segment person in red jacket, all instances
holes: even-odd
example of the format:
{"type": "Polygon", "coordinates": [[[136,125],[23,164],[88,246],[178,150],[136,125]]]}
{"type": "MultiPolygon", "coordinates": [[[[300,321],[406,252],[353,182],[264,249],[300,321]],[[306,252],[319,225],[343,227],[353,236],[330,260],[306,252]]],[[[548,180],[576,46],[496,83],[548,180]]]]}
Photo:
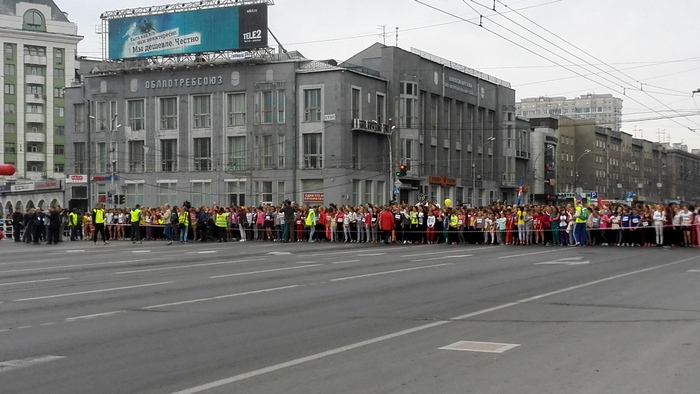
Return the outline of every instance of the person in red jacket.
{"type": "Polygon", "coordinates": [[[379,220],[379,225],[381,230],[383,231],[384,243],[388,245],[391,244],[392,236],[392,232],[394,228],[394,214],[390,211],[388,207],[384,207],[384,209],[381,214],[379,220]]]}

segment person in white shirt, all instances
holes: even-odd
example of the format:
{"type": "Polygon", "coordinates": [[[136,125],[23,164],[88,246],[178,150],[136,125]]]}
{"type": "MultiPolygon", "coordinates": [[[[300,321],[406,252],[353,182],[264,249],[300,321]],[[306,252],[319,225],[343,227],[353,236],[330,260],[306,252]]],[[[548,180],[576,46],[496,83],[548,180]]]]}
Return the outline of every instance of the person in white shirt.
{"type": "Polygon", "coordinates": [[[656,209],[653,214],[652,218],[653,220],[656,238],[656,246],[660,248],[663,244],[664,240],[663,234],[663,230],[664,224],[666,220],[666,212],[665,207],[661,204],[657,204],[656,209]]]}

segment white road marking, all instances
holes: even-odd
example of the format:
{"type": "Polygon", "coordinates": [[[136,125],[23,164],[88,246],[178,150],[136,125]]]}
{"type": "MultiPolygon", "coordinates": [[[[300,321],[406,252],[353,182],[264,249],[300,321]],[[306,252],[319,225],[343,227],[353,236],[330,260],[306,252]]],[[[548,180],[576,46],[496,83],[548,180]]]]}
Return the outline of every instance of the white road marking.
{"type": "Polygon", "coordinates": [[[363,254],[359,254],[356,256],[361,257],[368,257],[375,256],[386,255],[386,253],[367,253],[363,254]]]}
{"type": "Polygon", "coordinates": [[[224,265],[229,264],[236,264],[242,262],[259,261],[265,259],[259,258],[254,259],[249,259],[232,261],[220,262],[206,263],[185,265],[168,267],[163,267],[146,269],[126,271],[116,272],[115,274],[119,275],[126,274],[147,272],[168,270],[190,268],[208,266],[224,265]]]}
{"type": "Polygon", "coordinates": [[[302,286],[298,285],[289,286],[274,288],[266,289],[247,292],[224,295],[184,301],[162,304],[142,307],[138,309],[154,309],[173,306],[209,301],[242,296],[265,293],[296,288],[302,286]]]}
{"type": "MultiPolygon", "coordinates": [[[[414,257],[427,256],[431,256],[439,254],[444,254],[455,253],[455,249],[450,249],[450,250],[430,252],[421,253],[415,254],[403,255],[400,257],[414,257]]],[[[490,250],[496,250],[492,247],[487,247],[471,248],[461,249],[461,251],[470,252],[487,249],[490,250]]]]}
{"type": "Polygon", "coordinates": [[[525,256],[536,255],[545,253],[560,252],[563,250],[561,249],[552,249],[550,250],[542,251],[538,252],[526,253],[513,255],[501,256],[497,258],[499,259],[503,259],[517,257],[521,257],[525,256]]]}
{"type": "Polygon", "coordinates": [[[19,269],[13,270],[0,271],[0,274],[5,273],[26,272],[47,270],[68,268],[83,267],[97,266],[101,266],[113,264],[124,264],[140,262],[145,261],[152,261],[150,260],[125,260],[123,261],[109,262],[99,263],[95,263],[77,264],[62,266],[56,266],[36,268],[19,269]]]}
{"type": "Polygon", "coordinates": [[[437,257],[422,259],[411,260],[411,262],[418,262],[433,261],[438,260],[453,259],[457,258],[470,257],[474,255],[468,254],[466,255],[461,255],[447,256],[437,257]]]}
{"type": "Polygon", "coordinates": [[[39,325],[41,326],[47,326],[54,325],[57,323],[53,322],[48,322],[50,323],[43,323],[39,325]]]}
{"type": "Polygon", "coordinates": [[[539,299],[591,286],[621,278],[651,271],[675,265],[696,259],[700,256],[694,257],[613,276],[571,287],[512,302],[470,313],[447,320],[432,323],[374,338],[304,357],[219,380],[176,392],[172,394],[194,394],[258,376],[306,363],[373,344],[448,324],[454,321],[458,321],[523,304],[539,299]]]}
{"type": "Polygon", "coordinates": [[[351,251],[332,252],[324,253],[318,253],[301,255],[301,256],[306,257],[315,257],[319,256],[323,257],[328,256],[346,254],[350,254],[357,253],[357,250],[353,250],[351,251]]]}
{"type": "Polygon", "coordinates": [[[569,261],[562,261],[556,260],[558,261],[551,261],[536,263],[533,264],[536,265],[565,265],[570,266],[581,265],[585,265],[590,264],[590,261],[579,261],[575,262],[569,261]]]}
{"type": "Polygon", "coordinates": [[[305,265],[314,264],[318,264],[318,261],[298,261],[294,263],[297,264],[307,264],[305,265]]]}
{"type": "Polygon", "coordinates": [[[35,297],[13,300],[16,302],[22,302],[27,301],[47,299],[65,297],[73,296],[78,295],[90,294],[115,291],[131,289],[148,287],[164,285],[171,284],[175,282],[161,282],[159,283],[155,283],[139,285],[129,286],[114,288],[96,290],[63,294],[54,295],[48,296],[35,297]]]}
{"type": "Polygon", "coordinates": [[[450,345],[439,348],[439,350],[447,350],[466,351],[473,352],[496,353],[501,354],[516,347],[520,346],[520,344],[510,344],[489,342],[469,341],[459,341],[450,345]]]}
{"type": "Polygon", "coordinates": [[[440,267],[454,265],[453,263],[446,263],[442,264],[427,266],[416,267],[396,270],[386,271],[368,274],[349,277],[339,278],[329,280],[332,282],[351,280],[356,279],[390,274],[404,272],[440,267]]]}
{"type": "Polygon", "coordinates": [[[302,266],[274,269],[258,271],[248,272],[233,274],[220,275],[216,276],[211,276],[210,279],[214,279],[231,277],[251,275],[265,273],[281,271],[300,269],[302,269],[320,266],[322,264],[315,264],[311,265],[306,265],[302,266]]]}
{"type": "Polygon", "coordinates": [[[151,253],[151,250],[135,250],[131,252],[135,254],[140,253],[151,253]]]}
{"type": "Polygon", "coordinates": [[[358,262],[361,260],[346,260],[348,261],[342,261],[334,262],[331,264],[344,264],[358,262]]]}
{"type": "Polygon", "coordinates": [[[105,317],[115,315],[117,314],[127,312],[124,310],[120,310],[118,311],[108,312],[81,316],[69,318],[64,319],[65,322],[72,322],[78,320],[87,320],[100,317],[105,317]]]}
{"type": "Polygon", "coordinates": [[[692,273],[696,273],[700,272],[700,270],[696,269],[690,269],[692,270],[688,270],[687,272],[692,273]]]}
{"type": "Polygon", "coordinates": [[[55,281],[67,280],[71,278],[54,278],[52,279],[37,280],[29,281],[16,282],[6,283],[0,283],[0,286],[7,286],[24,284],[39,283],[55,281]]]}
{"type": "Polygon", "coordinates": [[[57,360],[67,358],[64,356],[52,356],[49,355],[45,356],[14,360],[0,362],[0,373],[5,372],[16,369],[28,367],[57,360]]]}
{"type": "Polygon", "coordinates": [[[85,252],[85,250],[83,249],[81,250],[66,250],[66,253],[72,253],[85,252]]]}
{"type": "Polygon", "coordinates": [[[32,326],[20,326],[22,327],[17,327],[18,330],[27,329],[32,328],[32,326]]]}
{"type": "Polygon", "coordinates": [[[213,250],[209,251],[202,251],[196,252],[199,254],[208,254],[217,253],[217,251],[213,250]]]}
{"type": "Polygon", "coordinates": [[[290,255],[293,253],[289,252],[269,252],[268,255],[273,255],[277,256],[286,255],[290,255]]]}

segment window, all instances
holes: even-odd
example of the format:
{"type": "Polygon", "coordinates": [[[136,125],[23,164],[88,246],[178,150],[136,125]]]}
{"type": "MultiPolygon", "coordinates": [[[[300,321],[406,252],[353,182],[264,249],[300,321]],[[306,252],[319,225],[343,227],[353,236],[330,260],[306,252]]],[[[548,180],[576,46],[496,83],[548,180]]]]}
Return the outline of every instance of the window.
{"type": "Polygon", "coordinates": [[[258,181],[253,184],[255,185],[254,196],[255,202],[259,202],[261,205],[266,204],[271,204],[273,201],[272,182],[266,181],[260,182],[262,181],[258,181]]]}
{"type": "Polygon", "coordinates": [[[140,131],[145,129],[144,114],[144,100],[132,100],[128,102],[128,119],[129,125],[132,131],[140,131]]]}
{"type": "Polygon", "coordinates": [[[410,82],[401,82],[401,92],[399,104],[400,118],[400,126],[403,128],[416,128],[418,125],[418,120],[416,116],[416,109],[418,93],[418,88],[417,84],[410,82]]]}
{"type": "Polygon", "coordinates": [[[35,66],[29,66],[25,68],[25,71],[26,75],[40,76],[44,76],[44,69],[43,67],[35,66]]]}
{"type": "Polygon", "coordinates": [[[281,204],[285,199],[285,194],[286,190],[284,181],[279,181],[281,182],[277,182],[277,199],[276,203],[281,204]]]}
{"type": "Polygon", "coordinates": [[[373,181],[367,180],[365,181],[364,196],[364,203],[372,203],[373,191],[372,189],[373,185],[373,181]]]}
{"type": "Polygon", "coordinates": [[[9,76],[14,75],[16,75],[16,66],[13,64],[5,64],[4,67],[4,74],[9,76]]]}
{"type": "Polygon", "coordinates": [[[40,56],[45,57],[46,55],[46,51],[45,47],[29,46],[24,46],[24,53],[25,55],[36,56],[40,56]]]}
{"type": "Polygon", "coordinates": [[[27,162],[27,167],[28,171],[35,172],[43,172],[44,170],[44,163],[42,162],[27,162]]]}
{"type": "Polygon", "coordinates": [[[143,140],[134,140],[132,141],[128,141],[128,148],[129,172],[134,173],[145,172],[144,149],[145,145],[143,140]]]}
{"type": "Polygon", "coordinates": [[[65,70],[63,69],[58,68],[54,68],[54,79],[58,79],[60,80],[65,79],[65,70]]]}
{"type": "Polygon", "coordinates": [[[12,103],[5,103],[4,106],[4,113],[9,114],[15,114],[16,112],[16,105],[12,103]]]}
{"type": "Polygon", "coordinates": [[[211,127],[211,97],[207,95],[205,96],[193,96],[193,108],[194,128],[207,128],[211,127]]]}
{"type": "Polygon", "coordinates": [[[246,170],[246,137],[228,137],[228,164],[229,170],[234,171],[246,170]]]}
{"type": "Polygon", "coordinates": [[[304,122],[317,122],[321,121],[321,89],[308,89],[304,91],[304,122]]]}
{"type": "Polygon", "coordinates": [[[177,139],[161,139],[161,171],[166,172],[173,172],[177,171],[177,139]]]}
{"type": "Polygon", "coordinates": [[[95,102],[95,131],[99,132],[103,131],[107,131],[108,120],[109,116],[108,111],[108,104],[105,102],[95,102]]]}
{"type": "Polygon", "coordinates": [[[7,134],[16,134],[17,129],[16,128],[16,124],[14,123],[5,123],[4,126],[4,133],[7,134]]]}
{"type": "Polygon", "coordinates": [[[54,154],[57,155],[64,155],[64,151],[65,151],[64,145],[54,145],[54,154]]]}
{"type": "Polygon", "coordinates": [[[137,204],[144,204],[144,187],[145,183],[126,183],[125,202],[126,206],[134,207],[137,204]]]}
{"type": "Polygon", "coordinates": [[[278,161],[277,165],[279,169],[281,169],[285,168],[286,163],[285,162],[285,136],[283,135],[278,135],[278,142],[277,146],[278,154],[278,161]]]}
{"type": "Polygon", "coordinates": [[[438,116],[439,112],[438,105],[438,96],[431,95],[430,100],[430,136],[434,138],[438,138],[438,116]]]}
{"type": "Polygon", "coordinates": [[[160,125],[161,129],[166,130],[170,130],[177,129],[177,98],[160,98],[160,115],[161,121],[160,125]]]}
{"type": "Polygon", "coordinates": [[[96,144],[96,173],[104,173],[108,171],[108,167],[107,167],[109,160],[107,149],[107,144],[103,142],[96,144]]]}
{"type": "Polygon", "coordinates": [[[196,207],[207,206],[211,206],[211,183],[207,181],[191,181],[191,204],[196,207]]]}
{"type": "Polygon", "coordinates": [[[382,94],[377,94],[376,103],[376,119],[377,121],[380,125],[385,123],[386,119],[386,99],[384,95],[382,94]]]}
{"type": "Polygon", "coordinates": [[[15,52],[14,45],[10,44],[5,44],[4,49],[5,56],[5,60],[12,61],[14,60],[14,56],[15,52]]]}
{"type": "Polygon", "coordinates": [[[16,143],[12,142],[5,142],[4,145],[4,153],[9,154],[15,154],[16,152],[16,143]]]}
{"type": "Polygon", "coordinates": [[[157,188],[158,204],[161,206],[168,204],[175,207],[178,202],[177,185],[177,181],[170,180],[166,181],[157,181],[157,188]]]}
{"type": "Polygon", "coordinates": [[[63,118],[65,115],[64,107],[55,106],[54,109],[54,116],[57,117],[63,118]]]}
{"type": "Polygon", "coordinates": [[[262,145],[262,155],[263,159],[262,166],[263,169],[270,169],[272,166],[272,160],[273,156],[272,152],[273,148],[272,137],[271,135],[265,135],[262,138],[263,147],[262,145]]]}
{"type": "Polygon", "coordinates": [[[417,149],[417,140],[411,139],[402,139],[400,147],[400,158],[402,163],[406,165],[408,171],[416,170],[417,162],[415,153],[417,149]]]}
{"type": "Polygon", "coordinates": [[[226,183],[226,198],[228,205],[239,206],[245,206],[245,195],[246,181],[230,181],[226,183]]]}
{"type": "Polygon", "coordinates": [[[269,124],[273,123],[273,112],[274,108],[273,91],[264,91],[260,94],[262,94],[262,113],[261,124],[269,124]]]}
{"type": "Polygon", "coordinates": [[[64,53],[63,49],[57,49],[54,49],[54,56],[55,64],[58,65],[62,65],[64,62],[64,53]]]}
{"type": "Polygon", "coordinates": [[[74,127],[75,133],[86,133],[85,126],[85,104],[74,104],[74,112],[75,116],[74,123],[74,127]]]}
{"type": "Polygon", "coordinates": [[[24,15],[24,29],[31,30],[45,30],[44,26],[44,21],[43,17],[41,13],[35,10],[28,10],[24,15]]]}
{"type": "Polygon", "coordinates": [[[15,95],[16,93],[16,85],[12,84],[4,84],[4,93],[7,95],[15,95]]]}
{"type": "Polygon", "coordinates": [[[353,182],[352,201],[352,205],[356,206],[360,205],[359,196],[360,198],[360,180],[355,179],[353,182]]]}
{"type": "Polygon", "coordinates": [[[38,104],[28,104],[27,107],[27,113],[36,114],[43,114],[43,106],[38,104]]]}
{"type": "Polygon", "coordinates": [[[78,143],[74,143],[74,154],[75,158],[74,162],[74,166],[75,173],[80,174],[85,173],[86,167],[86,146],[84,142],[80,142],[78,143]]]}
{"type": "Polygon", "coordinates": [[[32,94],[34,94],[36,96],[42,96],[44,91],[43,86],[39,85],[28,85],[27,88],[27,93],[32,94]]]}
{"type": "Polygon", "coordinates": [[[311,169],[318,169],[323,168],[322,141],[322,133],[314,133],[312,134],[303,134],[303,141],[304,163],[304,168],[311,169]]]}
{"type": "Polygon", "coordinates": [[[193,143],[194,171],[211,171],[211,142],[210,138],[193,138],[193,143]]]}
{"type": "Polygon", "coordinates": [[[361,101],[361,90],[356,88],[351,88],[351,119],[361,119],[361,113],[360,109],[361,101]]]}
{"type": "Polygon", "coordinates": [[[375,203],[380,204],[384,204],[388,201],[385,200],[386,192],[385,181],[377,181],[377,199],[375,203]]]}
{"type": "Polygon", "coordinates": [[[54,98],[64,98],[64,89],[62,88],[54,88],[54,98]]]}
{"type": "Polygon", "coordinates": [[[278,91],[277,92],[277,123],[280,124],[284,124],[285,122],[286,114],[285,116],[286,103],[285,92],[284,90],[280,90],[278,91]]]}
{"type": "Polygon", "coordinates": [[[55,164],[54,168],[54,172],[57,173],[62,173],[66,172],[64,170],[65,165],[63,164],[55,164]]]}
{"type": "Polygon", "coordinates": [[[246,125],[246,93],[234,93],[228,95],[228,120],[227,124],[229,127],[242,126],[246,125]]]}

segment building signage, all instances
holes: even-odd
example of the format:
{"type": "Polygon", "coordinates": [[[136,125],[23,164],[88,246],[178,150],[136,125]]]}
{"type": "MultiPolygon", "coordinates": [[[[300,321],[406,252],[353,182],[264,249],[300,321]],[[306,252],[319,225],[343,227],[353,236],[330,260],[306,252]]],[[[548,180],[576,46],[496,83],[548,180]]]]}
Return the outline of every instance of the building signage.
{"type": "Polygon", "coordinates": [[[149,80],[145,81],[145,87],[147,90],[160,89],[190,87],[204,86],[223,85],[223,76],[215,76],[211,77],[200,77],[159,80],[149,80]]]}
{"type": "MultiPolygon", "coordinates": [[[[222,7],[180,12],[171,12],[159,14],[129,16],[123,17],[117,14],[108,20],[109,59],[141,58],[146,57],[226,51],[234,51],[267,47],[267,36],[268,13],[267,4],[255,4],[253,5],[222,7]]],[[[122,15],[126,15],[128,11],[124,11],[122,15]]]]}
{"type": "Polygon", "coordinates": [[[11,185],[0,185],[0,193],[10,192],[11,190],[11,185]]]}
{"type": "Polygon", "coordinates": [[[429,184],[435,185],[448,186],[456,186],[457,182],[456,183],[456,178],[452,178],[444,176],[430,176],[429,179],[429,184]]]}
{"type": "Polygon", "coordinates": [[[322,193],[303,193],[303,201],[305,202],[318,203],[323,203],[324,201],[324,193],[320,192],[322,193]]]}
{"type": "Polygon", "coordinates": [[[34,191],[35,189],[35,185],[33,184],[21,184],[17,185],[12,185],[11,187],[11,191],[14,192],[19,192],[34,191]]]}
{"type": "Polygon", "coordinates": [[[476,96],[476,93],[473,88],[473,84],[470,82],[461,80],[455,77],[449,77],[447,82],[445,83],[445,87],[473,96],[476,96]]]}
{"type": "MultiPolygon", "coordinates": [[[[94,181],[113,181],[112,176],[93,176],[92,179],[94,181]]],[[[116,176],[115,174],[114,178],[115,182],[119,180],[119,176],[116,176]]]]}
{"type": "Polygon", "coordinates": [[[65,181],[67,183],[87,183],[88,178],[87,175],[77,174],[73,175],[68,175],[65,181]]]}
{"type": "Polygon", "coordinates": [[[37,191],[38,190],[56,189],[61,187],[60,181],[54,180],[49,180],[51,181],[38,182],[34,185],[37,191]]]}

